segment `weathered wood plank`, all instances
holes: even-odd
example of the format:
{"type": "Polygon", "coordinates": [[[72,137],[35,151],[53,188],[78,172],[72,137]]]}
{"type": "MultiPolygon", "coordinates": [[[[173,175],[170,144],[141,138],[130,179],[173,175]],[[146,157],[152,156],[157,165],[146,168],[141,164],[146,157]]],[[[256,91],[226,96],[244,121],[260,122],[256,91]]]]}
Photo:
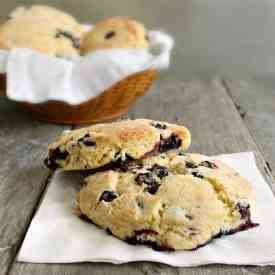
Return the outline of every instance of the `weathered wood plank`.
{"type": "Polygon", "coordinates": [[[229,94],[232,98],[244,122],[249,129],[252,136],[256,141],[266,161],[266,165],[265,170],[275,176],[275,123],[275,107],[274,103],[275,99],[275,81],[266,79],[256,79],[258,80],[242,81],[235,81],[225,80],[224,84],[229,94]]]}
{"type": "Polygon", "coordinates": [[[53,126],[34,120],[27,114],[20,111],[16,105],[4,99],[0,99],[0,141],[1,145],[0,150],[0,244],[0,274],[5,274],[13,260],[21,243],[31,218],[45,186],[49,172],[43,165],[42,161],[45,156],[47,143],[64,127],[57,126],[53,126]]]}
{"type": "MultiPolygon", "coordinates": [[[[190,151],[196,151],[207,154],[213,154],[228,153],[251,150],[256,151],[259,168],[264,172],[264,161],[254,141],[239,115],[232,101],[228,95],[221,81],[216,80],[209,82],[195,81],[186,83],[178,82],[162,83],[161,81],[142,99],[130,110],[129,117],[147,117],[155,119],[161,119],[184,124],[190,128],[193,136],[193,144],[190,151]]],[[[165,265],[153,263],[135,263],[120,265],[115,265],[99,263],[61,264],[28,264],[15,262],[12,267],[10,274],[39,274],[43,275],[56,274],[110,274],[114,275],[133,274],[220,274],[258,274],[275,272],[275,268],[255,267],[243,267],[216,265],[193,268],[173,268],[165,265]]],[[[270,185],[273,182],[267,173],[266,177],[270,185]]]]}

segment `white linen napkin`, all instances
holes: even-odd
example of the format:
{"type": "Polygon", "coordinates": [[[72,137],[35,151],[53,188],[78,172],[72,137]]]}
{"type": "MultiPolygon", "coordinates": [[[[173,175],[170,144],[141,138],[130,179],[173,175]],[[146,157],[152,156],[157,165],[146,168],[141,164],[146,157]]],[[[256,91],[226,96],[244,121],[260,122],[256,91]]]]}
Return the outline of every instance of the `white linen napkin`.
{"type": "Polygon", "coordinates": [[[193,266],[214,263],[245,265],[275,265],[275,240],[274,235],[275,213],[275,199],[269,187],[260,173],[256,166],[254,156],[252,152],[227,155],[221,155],[215,158],[222,160],[237,170],[252,183],[253,189],[256,195],[256,209],[252,216],[254,222],[261,223],[258,227],[232,235],[217,239],[206,246],[194,251],[162,252],[155,251],[145,246],[136,246],[130,245],[110,235],[94,225],[81,220],[73,214],[73,208],[76,192],[80,188],[81,178],[80,174],[56,172],[41,205],[32,221],[18,256],[18,261],[42,263],[52,263],[93,262],[109,262],[117,264],[136,261],[147,261],[164,263],[174,266],[193,266]]]}
{"type": "Polygon", "coordinates": [[[130,75],[150,69],[162,70],[169,67],[170,55],[174,41],[169,35],[159,31],[150,31],[148,34],[150,42],[150,49],[113,49],[99,50],[82,57],[78,57],[73,59],[68,59],[53,57],[39,53],[33,50],[20,48],[9,51],[0,50],[0,73],[6,72],[7,76],[7,97],[12,100],[33,103],[42,103],[51,100],[62,101],[72,105],[80,104],[95,97],[119,81],[130,75]]]}

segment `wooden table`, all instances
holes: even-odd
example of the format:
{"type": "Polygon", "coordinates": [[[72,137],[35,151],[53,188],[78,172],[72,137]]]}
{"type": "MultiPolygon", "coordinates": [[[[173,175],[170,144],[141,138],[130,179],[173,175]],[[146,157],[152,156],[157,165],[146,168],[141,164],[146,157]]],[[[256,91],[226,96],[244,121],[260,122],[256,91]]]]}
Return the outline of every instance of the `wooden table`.
{"type": "MultiPolygon", "coordinates": [[[[51,172],[44,167],[43,162],[46,152],[47,144],[53,140],[62,130],[73,127],[48,124],[34,120],[27,114],[19,110],[15,104],[1,98],[0,103],[0,139],[1,143],[0,152],[0,274],[71,274],[110,274],[114,275],[133,274],[222,274],[275,274],[275,267],[230,266],[222,265],[213,265],[191,268],[175,268],[161,264],[144,262],[116,265],[101,263],[56,264],[40,264],[20,263],[16,261],[16,257],[32,218],[43,197],[44,192],[51,183],[51,172]]],[[[134,118],[143,117],[169,121],[186,125],[191,130],[193,142],[190,151],[195,151],[211,155],[215,154],[245,151],[255,151],[258,165],[270,186],[275,191],[273,178],[275,169],[275,129],[274,125],[275,117],[275,83],[260,80],[234,81],[217,78],[210,81],[191,81],[185,82],[177,81],[159,80],[147,95],[131,108],[128,117],[134,118]]]]}

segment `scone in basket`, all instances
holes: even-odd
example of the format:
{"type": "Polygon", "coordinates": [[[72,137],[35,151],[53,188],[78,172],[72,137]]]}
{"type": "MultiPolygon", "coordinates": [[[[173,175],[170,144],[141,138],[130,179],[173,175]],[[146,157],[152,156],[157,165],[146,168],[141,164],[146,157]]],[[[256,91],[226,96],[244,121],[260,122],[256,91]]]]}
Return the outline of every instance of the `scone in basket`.
{"type": "MultiPolygon", "coordinates": [[[[169,67],[170,53],[173,46],[173,39],[163,32],[157,31],[151,31],[145,36],[142,30],[142,41],[147,44],[147,48],[108,48],[105,44],[92,51],[80,52],[84,55],[73,58],[66,58],[57,56],[53,58],[27,48],[17,48],[4,53],[6,62],[2,62],[4,58],[0,58],[2,76],[1,77],[1,85],[8,98],[17,101],[19,105],[31,112],[35,118],[55,123],[74,124],[85,124],[111,120],[120,117],[128,111],[128,107],[140,97],[144,95],[155,79],[158,71],[169,67]]],[[[86,37],[96,32],[97,28],[95,26],[92,31],[85,35],[84,40],[81,45],[94,45],[85,42],[86,37]]],[[[114,35],[114,30],[106,35],[114,35]]],[[[110,21],[117,20],[126,20],[118,18],[110,21]]],[[[109,43],[107,38],[103,43],[109,43]]]]}
{"type": "MultiPolygon", "coordinates": [[[[17,103],[26,110],[30,111],[34,118],[54,123],[71,124],[79,124],[94,123],[104,121],[112,120],[121,116],[128,111],[128,107],[136,101],[139,97],[143,96],[152,84],[157,75],[157,70],[147,70],[129,76],[115,84],[96,97],[83,103],[76,105],[71,105],[61,101],[48,101],[44,103],[37,104],[25,103],[17,103]]],[[[2,74],[0,79],[1,83],[1,90],[6,91],[6,77],[2,74]]]]}

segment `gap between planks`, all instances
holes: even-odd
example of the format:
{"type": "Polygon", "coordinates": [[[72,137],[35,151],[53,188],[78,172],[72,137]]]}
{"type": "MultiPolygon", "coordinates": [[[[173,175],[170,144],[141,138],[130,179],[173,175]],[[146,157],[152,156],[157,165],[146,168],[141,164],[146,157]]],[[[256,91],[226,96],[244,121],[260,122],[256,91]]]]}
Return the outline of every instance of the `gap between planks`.
{"type": "MultiPolygon", "coordinates": [[[[189,125],[197,142],[192,146],[192,150],[213,154],[231,152],[235,150],[251,150],[256,151],[260,169],[263,173],[264,157],[258,150],[258,146],[244,123],[236,112],[235,107],[231,98],[225,89],[220,80],[216,80],[212,86],[200,81],[188,83],[180,82],[166,86],[158,87],[161,91],[152,91],[144,98],[137,103],[136,107],[132,108],[128,117],[148,117],[154,119],[167,119],[167,120],[181,123],[186,121],[189,125]],[[238,131],[228,123],[231,118],[237,127],[238,131]],[[209,120],[213,112],[218,118],[216,123],[215,118],[209,120]],[[167,109],[171,103],[173,107],[171,110],[167,109]],[[218,95],[222,99],[215,99],[218,95]],[[206,135],[202,136],[204,131],[206,131],[206,135]],[[200,111],[200,107],[206,108],[200,111]],[[220,103],[221,107],[215,104],[220,103]],[[169,97],[165,95],[171,93],[169,97]],[[216,127],[213,131],[212,127],[216,127]],[[211,110],[217,108],[217,110],[211,110]]],[[[260,274],[266,271],[274,271],[274,267],[246,267],[215,265],[192,268],[174,268],[161,264],[145,262],[141,263],[132,263],[119,266],[101,263],[52,264],[34,264],[14,262],[10,271],[13,274],[28,274],[32,273],[47,274],[85,274],[90,273],[94,274],[109,273],[113,275],[118,274],[152,274],[156,273],[169,274],[219,274],[223,273],[232,274],[260,274]]],[[[269,186],[273,179],[268,175],[265,175],[269,186]]]]}
{"type": "MultiPolygon", "coordinates": [[[[256,146],[258,151],[260,152],[263,159],[264,160],[263,163],[265,173],[271,178],[274,183],[275,181],[275,179],[271,171],[271,168],[269,164],[268,160],[266,160],[264,156],[265,156],[264,152],[260,146],[259,146],[253,133],[250,129],[250,128],[244,121],[245,115],[246,117],[246,112],[242,107],[241,105],[236,102],[231,91],[231,89],[228,84],[226,79],[222,78],[220,81],[228,95],[231,99],[236,109],[236,110],[240,116],[248,131],[256,146]]],[[[275,187],[271,186],[271,188],[273,192],[274,195],[275,193],[275,187]]]]}
{"type": "MultiPolygon", "coordinates": [[[[9,274],[13,264],[15,263],[20,249],[22,245],[30,225],[36,213],[39,209],[41,204],[43,201],[45,195],[46,195],[48,188],[51,183],[51,180],[56,172],[55,171],[51,171],[49,170],[45,180],[42,182],[42,186],[41,191],[38,197],[37,198],[35,207],[32,210],[27,221],[23,230],[22,235],[15,247],[15,252],[11,259],[6,271],[5,274],[9,274]]],[[[69,129],[73,129],[73,125],[69,125],[69,129]]],[[[11,248],[13,247],[7,247],[7,249],[11,248]]]]}

